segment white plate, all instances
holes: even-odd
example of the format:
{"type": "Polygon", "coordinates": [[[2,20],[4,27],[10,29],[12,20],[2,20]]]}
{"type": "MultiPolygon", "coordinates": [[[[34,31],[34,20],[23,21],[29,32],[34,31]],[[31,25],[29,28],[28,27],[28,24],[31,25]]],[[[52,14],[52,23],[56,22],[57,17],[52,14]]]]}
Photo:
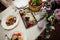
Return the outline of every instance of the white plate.
{"type": "Polygon", "coordinates": [[[19,20],[19,16],[15,13],[14,14],[12,13],[10,14],[6,14],[3,16],[1,24],[4,29],[12,29],[13,28],[17,25],[19,20]],[[6,20],[8,16],[10,16],[11,15],[16,16],[16,18],[17,18],[15,23],[13,25],[9,26],[6,25],[6,20]]]}
{"type": "Polygon", "coordinates": [[[17,7],[18,8],[24,7],[28,5],[29,0],[15,0],[14,2],[13,0],[13,5],[17,7]]]}
{"type": "Polygon", "coordinates": [[[12,35],[17,33],[21,33],[22,36],[20,36],[24,38],[24,40],[27,40],[26,35],[24,33],[20,32],[17,31],[17,32],[12,33],[11,38],[12,36],[12,35]]]}

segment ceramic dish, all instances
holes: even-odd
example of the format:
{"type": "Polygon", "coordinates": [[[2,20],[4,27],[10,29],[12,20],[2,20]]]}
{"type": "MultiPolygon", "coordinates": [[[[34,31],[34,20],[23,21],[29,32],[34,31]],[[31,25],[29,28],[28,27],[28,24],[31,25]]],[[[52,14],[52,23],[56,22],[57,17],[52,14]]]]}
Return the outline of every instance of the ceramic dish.
{"type": "Polygon", "coordinates": [[[16,32],[12,34],[11,39],[12,40],[26,40],[26,36],[20,32],[16,32]]]}
{"type": "Polygon", "coordinates": [[[29,1],[27,0],[16,0],[14,1],[13,2],[13,6],[14,4],[17,8],[21,8],[27,6],[29,1]]]}
{"type": "Polygon", "coordinates": [[[12,14],[6,14],[3,16],[1,24],[4,29],[11,29],[15,27],[18,23],[19,19],[19,16],[16,14],[10,13],[12,14]],[[15,17],[15,18],[14,19],[14,17],[15,17]]]}

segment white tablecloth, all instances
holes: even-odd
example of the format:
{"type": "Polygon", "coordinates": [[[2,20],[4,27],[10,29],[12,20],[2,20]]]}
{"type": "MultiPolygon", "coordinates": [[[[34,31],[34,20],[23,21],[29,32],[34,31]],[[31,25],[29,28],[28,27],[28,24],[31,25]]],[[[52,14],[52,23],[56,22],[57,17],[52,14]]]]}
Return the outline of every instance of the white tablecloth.
{"type": "MultiPolygon", "coordinates": [[[[9,13],[17,13],[20,18],[19,17],[19,22],[17,26],[15,26],[17,27],[11,30],[5,30],[0,24],[0,40],[4,40],[5,38],[5,34],[9,35],[7,36],[11,38],[11,36],[14,32],[18,32],[16,31],[23,33],[21,34],[25,35],[26,39],[29,40],[35,40],[41,33],[41,31],[42,33],[45,27],[41,30],[40,31],[37,27],[37,23],[35,26],[28,29],[26,29],[22,20],[20,15],[18,13],[20,12],[17,11],[15,12],[15,8],[14,10],[12,6],[9,7],[0,14],[0,19],[3,19],[1,18],[5,15],[3,14],[9,13]]],[[[45,22],[44,21],[44,23],[45,23],[45,22]]]]}

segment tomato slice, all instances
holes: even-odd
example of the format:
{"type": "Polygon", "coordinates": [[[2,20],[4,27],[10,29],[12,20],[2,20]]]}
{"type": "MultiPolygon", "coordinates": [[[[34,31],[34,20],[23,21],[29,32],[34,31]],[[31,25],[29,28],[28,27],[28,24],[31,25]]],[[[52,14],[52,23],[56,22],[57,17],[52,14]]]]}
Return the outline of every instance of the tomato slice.
{"type": "Polygon", "coordinates": [[[17,33],[17,36],[21,36],[21,33],[17,33]]]}
{"type": "Polygon", "coordinates": [[[16,33],[12,35],[12,37],[17,36],[22,36],[21,33],[16,33]]]}

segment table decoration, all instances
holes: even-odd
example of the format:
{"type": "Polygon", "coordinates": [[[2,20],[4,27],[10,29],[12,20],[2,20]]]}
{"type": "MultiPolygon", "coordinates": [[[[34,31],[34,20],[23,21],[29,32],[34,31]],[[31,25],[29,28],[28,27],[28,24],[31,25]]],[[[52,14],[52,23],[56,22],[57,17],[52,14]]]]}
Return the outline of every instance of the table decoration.
{"type": "Polygon", "coordinates": [[[30,0],[29,3],[29,9],[31,9],[33,11],[39,11],[42,6],[42,0],[30,0]]]}
{"type": "MultiPolygon", "coordinates": [[[[46,26],[44,31],[43,34],[42,34],[43,36],[41,36],[42,37],[42,40],[45,40],[50,38],[50,33],[52,30],[55,30],[55,28],[54,28],[55,16],[54,13],[50,9],[47,11],[47,7],[45,9],[46,12],[45,12],[45,15],[43,15],[43,17],[40,19],[41,22],[43,19],[46,18],[47,24],[45,26],[46,26]],[[48,11],[50,11],[49,13],[48,11]]],[[[43,24],[43,21],[42,24],[40,26],[41,26],[40,28],[39,25],[38,25],[38,27],[41,29],[41,27],[44,27],[42,25],[43,24]]],[[[43,11],[43,10],[42,10],[43,11]]],[[[38,24],[39,24],[39,23],[38,24]]]]}

